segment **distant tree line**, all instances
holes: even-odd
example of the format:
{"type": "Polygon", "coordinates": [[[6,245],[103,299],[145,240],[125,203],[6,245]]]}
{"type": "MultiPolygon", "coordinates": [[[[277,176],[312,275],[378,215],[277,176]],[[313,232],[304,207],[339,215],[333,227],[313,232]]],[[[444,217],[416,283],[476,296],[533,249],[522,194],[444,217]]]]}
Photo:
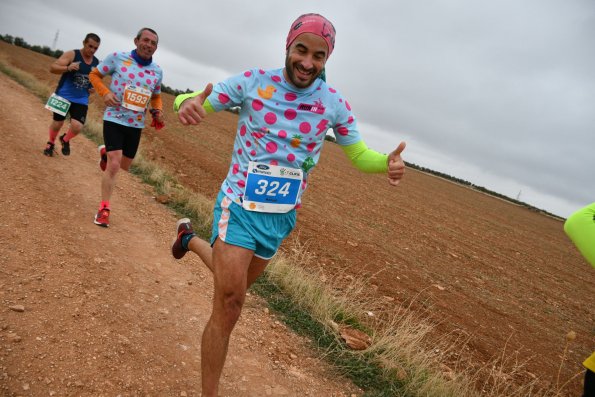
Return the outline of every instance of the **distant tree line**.
{"type": "Polygon", "coordinates": [[[0,40],[1,40],[10,44],[29,49],[33,51],[47,55],[55,58],[59,58],[63,54],[63,50],[52,50],[49,46],[29,45],[22,37],[14,37],[8,34],[4,35],[0,35],[0,40]]]}
{"type": "Polygon", "coordinates": [[[558,216],[549,212],[530,205],[521,201],[517,200],[496,192],[490,190],[482,186],[479,186],[468,181],[437,171],[405,161],[406,166],[427,173],[452,181],[456,183],[487,194],[524,207],[530,210],[551,216],[558,219],[563,219],[558,216]]]}

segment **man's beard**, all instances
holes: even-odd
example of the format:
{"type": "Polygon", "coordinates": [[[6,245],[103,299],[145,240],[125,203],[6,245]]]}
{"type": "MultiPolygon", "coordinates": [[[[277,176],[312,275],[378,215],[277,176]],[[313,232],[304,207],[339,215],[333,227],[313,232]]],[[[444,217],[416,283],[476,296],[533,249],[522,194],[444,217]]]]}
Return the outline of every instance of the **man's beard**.
{"type": "Polygon", "coordinates": [[[298,88],[306,88],[310,86],[316,79],[320,73],[315,73],[311,74],[309,80],[305,81],[298,79],[295,73],[295,69],[293,65],[298,63],[291,63],[288,55],[287,57],[286,55],[285,68],[289,82],[298,88]]]}

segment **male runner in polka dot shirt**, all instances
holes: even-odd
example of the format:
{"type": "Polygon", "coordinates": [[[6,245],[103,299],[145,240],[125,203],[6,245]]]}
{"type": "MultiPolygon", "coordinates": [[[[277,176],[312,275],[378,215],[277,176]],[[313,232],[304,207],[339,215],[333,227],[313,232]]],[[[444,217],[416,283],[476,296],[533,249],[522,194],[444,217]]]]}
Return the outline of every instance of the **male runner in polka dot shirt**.
{"type": "Polygon", "coordinates": [[[404,163],[400,155],[406,146],[403,141],[388,156],[368,149],[358,131],[349,103],[320,77],[328,58],[334,49],[335,29],[327,19],[317,14],[301,15],[293,24],[287,37],[285,68],[270,70],[253,69],[219,83],[214,87],[209,83],[204,91],[177,96],[174,106],[183,124],[199,124],[209,113],[237,106],[241,107],[231,164],[216,203],[210,244],[195,236],[190,221],[186,218],[179,220],[176,226],[176,239],[172,246],[172,255],[179,260],[189,251],[196,252],[214,274],[214,296],[212,312],[203,334],[201,349],[202,396],[216,396],[231,332],[241,312],[247,289],[264,270],[282,242],[294,228],[301,195],[307,186],[309,174],[318,161],[327,129],[333,128],[337,142],[356,166],[366,172],[386,172],[390,185],[398,185],[404,173],[404,163]]]}
{"type": "Polygon", "coordinates": [[[158,46],[158,34],[150,28],[142,28],[134,40],[136,47],[133,51],[114,52],[107,56],[90,74],[90,80],[98,94],[102,97],[106,107],[103,119],[103,136],[105,145],[99,147],[101,159],[100,166],[103,171],[101,186],[101,201],[93,223],[103,227],[109,227],[110,201],[115,184],[116,174],[121,169],[128,170],[137,152],[148,106],[150,105],[153,118],[153,125],[158,129],[163,126],[163,116],[161,95],[162,69],[153,61],[152,57],[158,46]],[[106,75],[112,76],[109,89],[103,84],[102,79],[106,75]]]}

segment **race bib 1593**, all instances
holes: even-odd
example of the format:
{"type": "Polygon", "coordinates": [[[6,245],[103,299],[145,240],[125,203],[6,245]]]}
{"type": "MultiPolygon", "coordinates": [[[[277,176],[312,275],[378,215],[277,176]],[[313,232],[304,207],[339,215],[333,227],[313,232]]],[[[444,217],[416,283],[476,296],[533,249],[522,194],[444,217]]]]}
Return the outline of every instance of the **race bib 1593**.
{"type": "Polygon", "coordinates": [[[147,89],[141,87],[137,87],[129,85],[125,90],[122,99],[122,106],[130,110],[137,111],[141,112],[144,111],[151,97],[151,92],[147,89]]]}

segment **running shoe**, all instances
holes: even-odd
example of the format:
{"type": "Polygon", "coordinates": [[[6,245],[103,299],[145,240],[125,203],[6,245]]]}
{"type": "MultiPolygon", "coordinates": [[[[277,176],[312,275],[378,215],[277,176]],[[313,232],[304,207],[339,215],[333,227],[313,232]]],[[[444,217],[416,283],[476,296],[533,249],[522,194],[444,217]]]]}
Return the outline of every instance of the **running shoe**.
{"type": "Polygon", "coordinates": [[[44,155],[47,156],[52,157],[55,151],[54,149],[55,145],[52,143],[48,141],[46,145],[46,147],[43,152],[44,155]]]}
{"type": "Polygon", "coordinates": [[[182,238],[187,235],[190,234],[194,235],[194,232],[191,223],[190,219],[186,218],[182,218],[176,222],[176,237],[172,244],[172,249],[171,247],[172,254],[175,259],[181,259],[189,250],[182,247],[182,238]]]}
{"type": "Polygon", "coordinates": [[[98,151],[100,155],[100,159],[99,164],[101,170],[104,171],[105,171],[107,164],[107,157],[105,145],[101,145],[98,147],[98,151]]]}
{"type": "Polygon", "coordinates": [[[64,134],[59,137],[59,138],[62,148],[61,150],[63,155],[66,156],[70,155],[70,143],[63,140],[66,134],[64,134]]]}
{"type": "Polygon", "coordinates": [[[106,208],[102,208],[104,209],[99,210],[97,214],[95,216],[94,223],[97,225],[104,227],[109,227],[109,218],[110,210],[106,208]]]}

